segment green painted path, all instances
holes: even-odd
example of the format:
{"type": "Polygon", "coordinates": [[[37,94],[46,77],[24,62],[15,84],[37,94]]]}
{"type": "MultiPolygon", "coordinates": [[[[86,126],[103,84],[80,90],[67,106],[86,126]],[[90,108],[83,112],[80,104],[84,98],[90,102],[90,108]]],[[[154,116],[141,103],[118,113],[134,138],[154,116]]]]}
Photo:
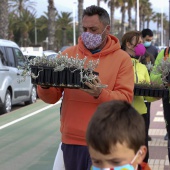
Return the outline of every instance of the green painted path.
{"type": "MultiPolygon", "coordinates": [[[[0,170],[50,170],[52,169],[55,156],[60,140],[60,134],[59,130],[60,124],[60,113],[59,115],[60,104],[57,104],[39,113],[20,121],[3,128],[0,128],[0,170]]],[[[7,123],[12,122],[30,114],[49,105],[39,100],[34,104],[23,107],[8,114],[0,116],[0,127],[7,123]]]]}

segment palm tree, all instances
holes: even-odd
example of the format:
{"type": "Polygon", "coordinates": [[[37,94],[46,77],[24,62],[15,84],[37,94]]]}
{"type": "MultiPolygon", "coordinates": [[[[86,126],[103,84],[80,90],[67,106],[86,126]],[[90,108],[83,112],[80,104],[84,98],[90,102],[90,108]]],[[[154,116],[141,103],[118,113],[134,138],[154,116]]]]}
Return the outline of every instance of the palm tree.
{"type": "Polygon", "coordinates": [[[50,50],[54,50],[55,33],[55,20],[56,14],[55,16],[56,12],[56,8],[54,6],[54,1],[52,0],[48,0],[48,49],[50,50]]]}
{"type": "Polygon", "coordinates": [[[149,12],[150,13],[152,9],[151,10],[151,6],[152,4],[148,1],[150,0],[141,0],[138,2],[140,2],[139,6],[139,10],[140,22],[140,30],[144,28],[145,26],[145,19],[147,15],[147,12],[149,16],[149,12]]]}
{"type": "Polygon", "coordinates": [[[128,12],[128,29],[131,30],[132,28],[132,16],[131,12],[133,7],[135,7],[136,0],[127,0],[127,4],[128,4],[127,8],[128,12]]]}
{"type": "Polygon", "coordinates": [[[15,13],[11,12],[10,14],[9,12],[9,24],[8,28],[9,34],[8,35],[8,39],[14,41],[15,35],[14,37],[14,32],[16,28],[16,23],[18,19],[18,17],[15,13]]]}
{"type": "Polygon", "coordinates": [[[153,21],[157,23],[157,43],[160,44],[161,44],[160,40],[159,36],[160,38],[159,34],[160,35],[159,29],[161,25],[161,13],[154,13],[153,17],[153,21]]]}
{"type": "Polygon", "coordinates": [[[145,18],[146,26],[148,29],[150,26],[150,21],[151,21],[153,17],[153,13],[152,8],[148,8],[148,11],[147,9],[145,18]]]}
{"type": "Polygon", "coordinates": [[[108,6],[110,9],[110,15],[111,25],[110,23],[111,27],[111,34],[115,33],[113,32],[114,28],[114,19],[115,5],[115,0],[104,0],[104,2],[108,4],[108,6]]]}
{"type": "Polygon", "coordinates": [[[62,29],[62,36],[63,34],[62,41],[62,46],[66,46],[67,44],[67,39],[66,30],[71,27],[72,20],[71,13],[67,12],[61,12],[61,15],[58,15],[57,26],[59,29],[62,29]]]}
{"type": "Polygon", "coordinates": [[[157,33],[159,30],[159,28],[161,24],[161,13],[154,13],[153,16],[153,21],[157,23],[157,33]]]}
{"type": "Polygon", "coordinates": [[[101,0],[97,0],[97,6],[101,6],[100,5],[101,0]]]}
{"type": "Polygon", "coordinates": [[[121,31],[119,36],[122,37],[125,32],[125,19],[126,5],[126,0],[120,0],[116,3],[119,3],[115,5],[118,7],[120,7],[120,10],[122,14],[121,25],[121,31]]]}
{"type": "Polygon", "coordinates": [[[8,16],[8,0],[1,0],[0,3],[0,38],[7,39],[8,39],[8,23],[9,25],[8,16]]]}
{"type": "Polygon", "coordinates": [[[78,35],[81,35],[82,31],[83,33],[82,22],[83,8],[83,4],[84,0],[78,0],[78,35]]]}
{"type": "Polygon", "coordinates": [[[29,46],[31,43],[29,35],[29,33],[32,29],[33,31],[34,26],[35,12],[34,14],[30,13],[31,12],[27,10],[23,10],[20,14],[20,15],[13,24],[12,27],[13,25],[13,30],[19,31],[19,32],[21,36],[19,40],[19,45],[23,47],[29,46]]]}
{"type": "Polygon", "coordinates": [[[32,12],[33,11],[34,13],[35,9],[36,2],[29,0],[7,0],[9,1],[8,5],[9,3],[9,7],[10,11],[15,13],[19,15],[20,16],[22,11],[26,9],[27,9],[32,12]]]}

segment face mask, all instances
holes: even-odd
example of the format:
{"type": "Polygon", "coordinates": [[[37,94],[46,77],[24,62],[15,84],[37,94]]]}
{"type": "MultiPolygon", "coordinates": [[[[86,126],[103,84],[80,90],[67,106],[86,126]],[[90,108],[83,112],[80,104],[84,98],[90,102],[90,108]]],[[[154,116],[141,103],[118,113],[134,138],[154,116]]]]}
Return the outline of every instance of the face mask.
{"type": "Polygon", "coordinates": [[[134,49],[135,55],[135,56],[139,56],[137,57],[142,56],[145,54],[146,49],[143,44],[137,44],[137,47],[136,45],[134,49]]]}
{"type": "Polygon", "coordinates": [[[135,156],[133,159],[130,164],[126,164],[126,165],[119,166],[112,168],[100,168],[93,166],[92,166],[91,170],[137,170],[138,166],[137,166],[135,169],[132,165],[138,155],[139,152],[143,152],[141,151],[139,151],[135,156]]]}
{"type": "Polygon", "coordinates": [[[151,45],[151,41],[145,41],[144,44],[145,47],[149,47],[151,45]]]}
{"type": "Polygon", "coordinates": [[[82,40],[84,44],[87,48],[87,49],[91,50],[95,49],[101,45],[105,38],[104,38],[102,42],[102,35],[106,29],[106,26],[104,30],[101,34],[93,34],[89,32],[83,32],[81,36],[82,40]]]}

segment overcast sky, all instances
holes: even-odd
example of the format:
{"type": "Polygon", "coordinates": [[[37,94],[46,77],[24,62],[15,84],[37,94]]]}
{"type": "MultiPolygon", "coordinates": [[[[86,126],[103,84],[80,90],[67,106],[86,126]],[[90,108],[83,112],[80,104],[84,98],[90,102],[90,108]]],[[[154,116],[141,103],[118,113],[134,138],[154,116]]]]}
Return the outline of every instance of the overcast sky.
{"type": "MultiPolygon", "coordinates": [[[[58,11],[67,11],[71,12],[73,11],[73,7],[74,5],[77,9],[77,0],[54,0],[55,7],[56,7],[58,11]],[[64,2],[66,3],[63,3],[64,2]]],[[[161,6],[163,6],[163,8],[167,15],[169,15],[169,1],[167,0],[150,0],[150,1],[152,4],[153,10],[159,12],[161,12],[161,6]]],[[[38,16],[42,14],[44,12],[42,11],[47,11],[48,0],[36,0],[37,2],[37,3],[36,7],[38,16]]],[[[84,8],[90,5],[95,5],[97,4],[97,0],[84,0],[84,8]]],[[[106,6],[108,5],[103,2],[101,2],[101,6],[105,8],[105,9],[109,11],[108,7],[106,6]]]]}
{"type": "MultiPolygon", "coordinates": [[[[60,11],[69,12],[73,12],[73,10],[74,8],[77,15],[77,4],[78,6],[77,0],[54,0],[54,3],[56,8],[60,13],[60,11]]],[[[167,0],[150,0],[150,1],[152,4],[153,11],[162,13],[161,12],[161,6],[163,10],[163,11],[168,17],[169,20],[169,1],[167,0]]],[[[36,0],[37,2],[36,8],[37,10],[37,17],[41,16],[45,10],[47,13],[48,0],[36,0]]],[[[88,6],[93,5],[97,5],[97,0],[84,0],[84,6],[82,7],[86,8],[88,6]]],[[[116,10],[115,15],[115,19],[121,19],[120,10],[116,10]]],[[[109,13],[110,13],[109,9],[105,3],[103,2],[101,2],[101,7],[105,8],[108,12],[109,13]]],[[[153,23],[151,26],[151,27],[155,27],[153,23]]],[[[77,16],[76,19],[77,21],[77,16]]],[[[150,28],[153,29],[155,28],[150,28]]]]}

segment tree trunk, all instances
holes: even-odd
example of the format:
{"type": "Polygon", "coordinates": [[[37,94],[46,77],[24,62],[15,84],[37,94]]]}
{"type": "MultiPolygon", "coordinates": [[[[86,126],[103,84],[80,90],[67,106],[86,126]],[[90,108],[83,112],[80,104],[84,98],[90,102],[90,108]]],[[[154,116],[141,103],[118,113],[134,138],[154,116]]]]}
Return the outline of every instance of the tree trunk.
{"type": "Polygon", "coordinates": [[[64,26],[62,29],[62,37],[63,35],[62,42],[62,46],[66,46],[66,28],[64,26]]]}
{"type": "Polygon", "coordinates": [[[82,22],[83,8],[83,1],[85,0],[78,0],[78,35],[80,36],[82,34],[83,30],[82,26],[82,22]]]}
{"type": "Polygon", "coordinates": [[[112,0],[111,2],[110,5],[111,3],[110,8],[110,19],[111,21],[110,20],[111,24],[111,32],[110,32],[113,36],[114,32],[114,2],[112,0]]]}
{"type": "Polygon", "coordinates": [[[55,33],[55,13],[56,9],[55,9],[53,0],[48,0],[49,4],[48,9],[48,49],[50,50],[54,50],[55,33]]]}
{"type": "Polygon", "coordinates": [[[147,28],[151,27],[150,26],[150,20],[148,20],[147,23],[147,28]]]}
{"type": "Polygon", "coordinates": [[[121,13],[122,11],[122,15],[121,28],[121,32],[120,36],[122,37],[124,35],[125,31],[125,6],[123,4],[122,8],[121,13]]]}
{"type": "Polygon", "coordinates": [[[0,0],[0,38],[4,39],[8,39],[8,27],[9,23],[8,16],[8,0],[0,0]]]}
{"type": "Polygon", "coordinates": [[[132,21],[131,8],[128,8],[128,29],[131,30],[132,28],[132,21]]]}
{"type": "Polygon", "coordinates": [[[100,1],[102,0],[97,0],[97,6],[100,6],[100,1]]]}

